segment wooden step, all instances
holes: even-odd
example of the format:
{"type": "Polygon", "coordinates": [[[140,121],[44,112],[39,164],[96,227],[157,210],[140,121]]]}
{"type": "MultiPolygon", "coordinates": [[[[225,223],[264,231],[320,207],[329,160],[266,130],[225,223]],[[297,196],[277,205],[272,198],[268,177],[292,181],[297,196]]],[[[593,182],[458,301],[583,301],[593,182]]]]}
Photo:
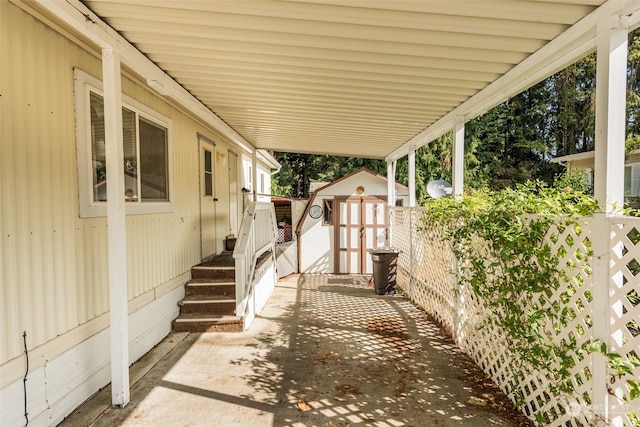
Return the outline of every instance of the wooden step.
{"type": "Polygon", "coordinates": [[[230,281],[223,281],[215,282],[203,279],[198,279],[200,280],[188,282],[185,288],[185,297],[194,296],[208,296],[212,298],[224,297],[231,298],[235,298],[235,283],[230,281]]]}
{"type": "Polygon", "coordinates": [[[191,272],[192,279],[195,280],[209,279],[214,280],[226,280],[235,281],[235,267],[206,266],[199,265],[192,267],[191,272]]]}
{"type": "Polygon", "coordinates": [[[243,326],[242,318],[238,316],[210,316],[204,317],[196,315],[182,315],[173,321],[173,329],[177,332],[192,332],[196,333],[211,332],[242,332],[243,326]]]}
{"type": "Polygon", "coordinates": [[[235,286],[235,268],[231,254],[224,253],[205,260],[200,264],[192,268],[191,273],[192,279],[185,287],[185,297],[178,303],[180,307],[180,316],[174,320],[173,324],[175,332],[242,332],[243,321],[241,317],[235,315],[236,304],[235,297],[236,290],[235,286]]]}
{"type": "Polygon", "coordinates": [[[201,316],[220,315],[235,315],[235,310],[236,306],[235,299],[213,299],[206,296],[198,296],[194,297],[188,297],[179,302],[181,309],[181,317],[183,314],[188,315],[196,314],[201,316]]]}

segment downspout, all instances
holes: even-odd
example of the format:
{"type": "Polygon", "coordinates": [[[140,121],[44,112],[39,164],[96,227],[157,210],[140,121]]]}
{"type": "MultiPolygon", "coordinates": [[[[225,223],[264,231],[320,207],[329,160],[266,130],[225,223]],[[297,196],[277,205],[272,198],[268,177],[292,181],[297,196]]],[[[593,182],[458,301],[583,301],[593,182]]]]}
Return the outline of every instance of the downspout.
{"type": "Polygon", "coordinates": [[[273,171],[270,171],[270,175],[272,176],[280,172],[282,165],[267,151],[263,149],[259,149],[255,151],[259,157],[266,163],[270,165],[270,170],[273,169],[273,171]]]}
{"type": "Polygon", "coordinates": [[[270,176],[272,176],[280,172],[280,171],[282,167],[282,166],[279,162],[277,168],[270,172],[270,176]]]}

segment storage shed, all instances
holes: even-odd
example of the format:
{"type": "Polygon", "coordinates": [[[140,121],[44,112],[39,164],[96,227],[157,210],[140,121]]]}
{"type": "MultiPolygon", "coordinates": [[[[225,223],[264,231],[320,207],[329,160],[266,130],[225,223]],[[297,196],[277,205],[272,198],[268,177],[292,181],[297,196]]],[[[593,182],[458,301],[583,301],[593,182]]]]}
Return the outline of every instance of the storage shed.
{"type": "MultiPolygon", "coordinates": [[[[300,273],[335,273],[370,274],[372,270],[368,249],[388,245],[387,178],[363,167],[315,191],[296,230],[298,238],[298,256],[300,273]]],[[[409,193],[408,188],[396,183],[396,202],[398,206],[408,205],[409,193]]]]}

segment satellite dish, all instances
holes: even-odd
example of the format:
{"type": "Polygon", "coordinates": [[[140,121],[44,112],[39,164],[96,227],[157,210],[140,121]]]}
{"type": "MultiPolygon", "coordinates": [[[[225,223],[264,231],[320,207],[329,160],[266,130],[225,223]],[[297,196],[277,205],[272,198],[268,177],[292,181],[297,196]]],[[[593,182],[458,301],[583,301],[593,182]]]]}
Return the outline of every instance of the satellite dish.
{"type": "Polygon", "coordinates": [[[443,180],[435,180],[427,183],[427,191],[429,195],[433,198],[438,198],[452,195],[452,188],[451,184],[443,180]]]}

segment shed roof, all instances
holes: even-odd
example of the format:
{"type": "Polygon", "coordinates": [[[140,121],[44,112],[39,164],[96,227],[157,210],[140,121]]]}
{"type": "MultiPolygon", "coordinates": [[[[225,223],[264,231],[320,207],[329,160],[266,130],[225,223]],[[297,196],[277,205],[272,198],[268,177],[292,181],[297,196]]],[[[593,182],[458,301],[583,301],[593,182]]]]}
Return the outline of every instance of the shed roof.
{"type": "MultiPolygon", "coordinates": [[[[335,185],[339,184],[341,182],[351,178],[356,175],[360,174],[365,173],[376,179],[378,179],[387,182],[387,177],[379,174],[365,167],[362,167],[329,183],[324,183],[325,185],[315,188],[315,190],[312,197],[315,197],[316,194],[322,191],[324,191],[335,185]]],[[[396,182],[395,185],[397,189],[408,191],[408,187],[396,182]]]]}

